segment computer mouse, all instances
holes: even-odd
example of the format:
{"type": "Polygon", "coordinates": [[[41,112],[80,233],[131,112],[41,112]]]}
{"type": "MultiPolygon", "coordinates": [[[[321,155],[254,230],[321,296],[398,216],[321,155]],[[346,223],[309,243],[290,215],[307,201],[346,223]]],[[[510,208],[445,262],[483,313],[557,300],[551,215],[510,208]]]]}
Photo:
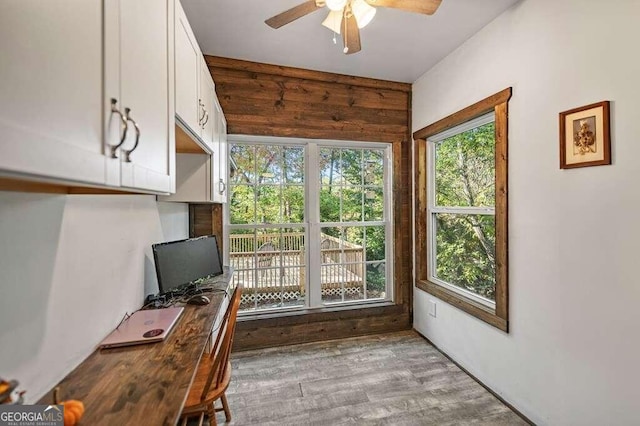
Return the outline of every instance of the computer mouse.
{"type": "Polygon", "coordinates": [[[193,296],[187,300],[187,304],[194,305],[205,305],[210,303],[210,299],[207,297],[203,295],[195,295],[193,296]]]}

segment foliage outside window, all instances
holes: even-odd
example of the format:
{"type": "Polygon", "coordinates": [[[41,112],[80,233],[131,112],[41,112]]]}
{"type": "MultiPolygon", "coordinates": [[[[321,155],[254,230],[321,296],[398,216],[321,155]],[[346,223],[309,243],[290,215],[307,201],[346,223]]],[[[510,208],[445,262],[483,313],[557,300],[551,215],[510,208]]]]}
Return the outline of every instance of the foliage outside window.
{"type": "Polygon", "coordinates": [[[490,307],[494,308],[495,292],[495,164],[494,158],[495,136],[494,113],[486,115],[429,138],[428,143],[429,154],[427,168],[431,177],[428,192],[433,195],[428,197],[428,228],[433,231],[429,234],[428,249],[431,265],[429,279],[490,307]]]}
{"type": "Polygon", "coordinates": [[[416,144],[416,197],[418,210],[416,216],[416,286],[465,311],[503,330],[508,331],[507,242],[507,104],[512,89],[507,89],[414,133],[416,144]]]}

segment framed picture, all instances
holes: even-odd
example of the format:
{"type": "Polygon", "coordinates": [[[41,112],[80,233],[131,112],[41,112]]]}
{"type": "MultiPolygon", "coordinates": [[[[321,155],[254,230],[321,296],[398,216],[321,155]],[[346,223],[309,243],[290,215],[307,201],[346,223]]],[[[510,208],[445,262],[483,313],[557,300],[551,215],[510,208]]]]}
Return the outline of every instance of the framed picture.
{"type": "Polygon", "coordinates": [[[563,169],[611,164],[610,119],[609,101],[604,101],[560,113],[560,168],[563,169]]]}

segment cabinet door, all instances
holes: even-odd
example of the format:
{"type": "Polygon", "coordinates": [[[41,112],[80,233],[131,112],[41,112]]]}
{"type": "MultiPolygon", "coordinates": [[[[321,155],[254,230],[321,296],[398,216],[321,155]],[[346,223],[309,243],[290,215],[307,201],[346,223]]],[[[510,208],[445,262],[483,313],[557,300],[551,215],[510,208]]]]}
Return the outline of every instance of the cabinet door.
{"type": "Polygon", "coordinates": [[[120,86],[122,103],[128,123],[128,131],[126,140],[121,149],[121,186],[154,192],[167,193],[171,191],[171,159],[175,154],[175,144],[172,133],[173,129],[173,91],[169,71],[174,62],[168,46],[173,45],[173,0],[120,0],[120,86]]]}
{"type": "Polygon", "coordinates": [[[201,122],[203,114],[199,89],[199,82],[201,70],[201,56],[199,48],[185,14],[179,1],[176,1],[175,8],[176,13],[175,28],[175,88],[176,92],[175,111],[178,118],[184,124],[197,136],[201,136],[201,122]]]}
{"type": "MultiPolygon", "coordinates": [[[[100,185],[107,183],[107,168],[119,167],[119,162],[108,157],[102,132],[102,75],[103,69],[102,36],[103,0],[22,0],[0,2],[0,53],[0,168],[0,173],[5,173],[100,185]]],[[[114,137],[118,137],[118,120],[115,116],[114,137]]]]}
{"type": "Polygon", "coordinates": [[[202,140],[212,151],[216,149],[215,144],[215,126],[217,123],[216,112],[214,104],[215,87],[207,66],[203,58],[201,58],[200,91],[200,98],[202,102],[203,116],[201,123],[201,127],[202,131],[201,136],[202,140]]]}

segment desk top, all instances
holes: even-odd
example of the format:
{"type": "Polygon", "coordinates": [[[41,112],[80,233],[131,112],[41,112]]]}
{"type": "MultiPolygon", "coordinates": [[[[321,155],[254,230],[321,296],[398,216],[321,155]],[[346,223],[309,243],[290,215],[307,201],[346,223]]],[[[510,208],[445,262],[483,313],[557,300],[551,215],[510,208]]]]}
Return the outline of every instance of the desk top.
{"type": "MultiPolygon", "coordinates": [[[[117,348],[99,349],[94,352],[59,383],[61,400],[75,399],[83,401],[86,411],[79,425],[125,425],[129,424],[162,425],[175,425],[178,420],[187,394],[225,294],[220,292],[210,294],[211,303],[203,306],[186,305],[183,314],[166,340],[162,342],[117,348]]],[[[51,404],[53,399],[51,390],[37,403],[51,404]]],[[[226,271],[225,276],[230,281],[230,273],[226,271]]]]}

